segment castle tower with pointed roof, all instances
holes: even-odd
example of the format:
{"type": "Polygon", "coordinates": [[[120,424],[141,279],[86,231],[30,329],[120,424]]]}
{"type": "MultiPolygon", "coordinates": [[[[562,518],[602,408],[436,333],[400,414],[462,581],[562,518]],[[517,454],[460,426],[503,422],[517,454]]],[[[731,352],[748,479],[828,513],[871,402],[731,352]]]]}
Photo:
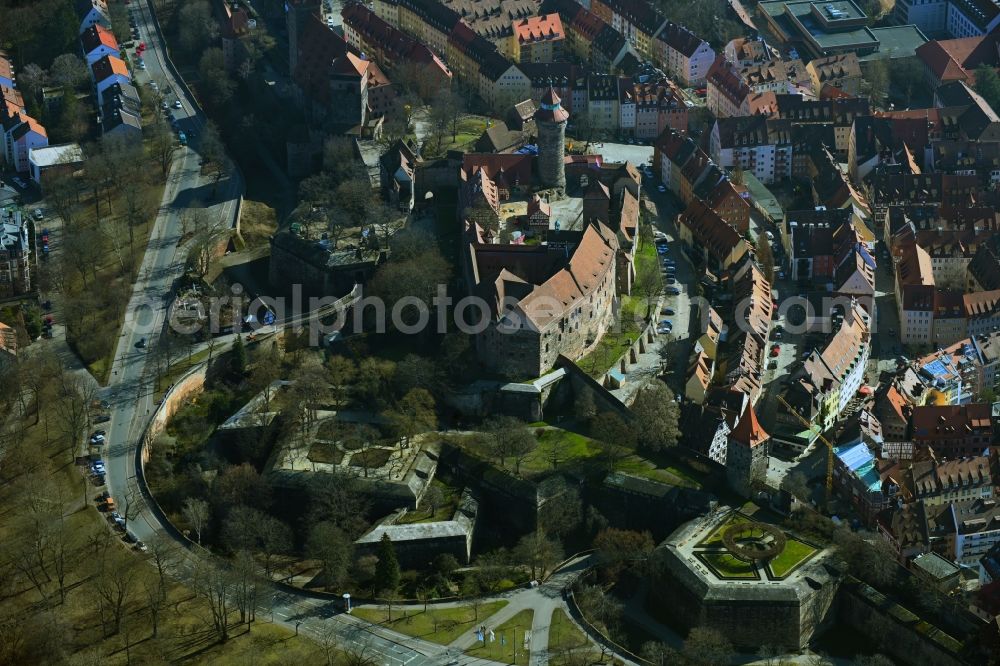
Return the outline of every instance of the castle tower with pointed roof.
{"type": "Polygon", "coordinates": [[[551,85],[541,99],[539,107],[534,116],[538,135],[538,168],[540,183],[547,188],[565,188],[565,131],[569,114],[561,105],[561,100],[551,85]]]}
{"type": "Polygon", "coordinates": [[[750,497],[755,487],[759,484],[766,482],[768,465],[770,436],[760,425],[750,401],[747,401],[745,409],[733,431],[728,435],[726,462],[727,479],[733,490],[745,497],[750,497]]]}

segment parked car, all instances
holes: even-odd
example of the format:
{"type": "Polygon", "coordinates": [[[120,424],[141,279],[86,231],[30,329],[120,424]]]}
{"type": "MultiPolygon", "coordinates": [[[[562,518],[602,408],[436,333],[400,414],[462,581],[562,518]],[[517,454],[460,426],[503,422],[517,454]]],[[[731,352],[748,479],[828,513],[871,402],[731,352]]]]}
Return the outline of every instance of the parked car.
{"type": "Polygon", "coordinates": [[[667,307],[665,307],[661,309],[661,315],[674,315],[675,311],[671,308],[667,307]]]}
{"type": "Polygon", "coordinates": [[[771,357],[775,357],[779,356],[780,352],[780,345],[776,344],[774,345],[773,345],[770,351],[770,355],[771,357]]]}
{"type": "Polygon", "coordinates": [[[176,109],[181,109],[183,108],[182,103],[179,99],[174,101],[173,106],[176,109]]]}
{"type": "Polygon", "coordinates": [[[666,187],[662,184],[657,187],[657,188],[660,193],[665,193],[666,191],[666,187]]]}
{"type": "Polygon", "coordinates": [[[140,552],[147,552],[148,550],[147,546],[140,540],[137,540],[134,545],[134,549],[140,552]]]}
{"type": "Polygon", "coordinates": [[[11,180],[14,184],[23,189],[26,189],[28,186],[27,182],[18,176],[16,175],[11,178],[11,180]]]}
{"type": "Polygon", "coordinates": [[[672,285],[676,284],[676,280],[675,277],[666,276],[665,280],[667,285],[672,285]]]}
{"type": "Polygon", "coordinates": [[[104,414],[93,417],[93,423],[104,423],[110,421],[110,415],[104,414]]]}
{"type": "Polygon", "coordinates": [[[680,295],[681,293],[680,289],[676,286],[670,286],[665,289],[665,293],[669,295],[680,295]]]}
{"type": "Polygon", "coordinates": [[[768,369],[775,369],[778,367],[778,363],[777,359],[770,359],[767,366],[768,369]]]}
{"type": "Polygon", "coordinates": [[[144,349],[146,346],[146,338],[141,338],[135,343],[135,347],[139,349],[144,349]]]}
{"type": "Polygon", "coordinates": [[[93,445],[102,445],[105,441],[105,435],[101,434],[94,434],[90,439],[90,443],[93,445]]]}
{"type": "Polygon", "coordinates": [[[91,470],[94,474],[105,474],[106,472],[104,464],[102,460],[98,460],[92,463],[91,470]]]}

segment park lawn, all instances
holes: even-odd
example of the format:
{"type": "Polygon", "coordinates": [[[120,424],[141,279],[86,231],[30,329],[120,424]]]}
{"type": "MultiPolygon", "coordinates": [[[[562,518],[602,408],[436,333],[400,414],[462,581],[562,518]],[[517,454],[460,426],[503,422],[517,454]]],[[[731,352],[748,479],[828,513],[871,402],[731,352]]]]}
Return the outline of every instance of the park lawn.
{"type": "Polygon", "coordinates": [[[168,388],[193,367],[197,366],[208,358],[209,350],[206,349],[194,354],[189,357],[187,356],[170,366],[170,369],[162,375],[158,375],[156,381],[156,396],[157,400],[161,399],[168,388]]]}
{"type": "Polygon", "coordinates": [[[724,531],[728,527],[735,524],[749,522],[748,518],[738,513],[734,513],[731,517],[714,531],[711,536],[706,539],[699,544],[701,546],[721,545],[724,531]]]}
{"type": "Polygon", "coordinates": [[[585,647],[589,644],[587,637],[580,629],[567,615],[563,609],[557,607],[552,613],[549,631],[549,639],[548,650],[552,653],[585,647]]]}
{"type": "Polygon", "coordinates": [[[477,642],[476,646],[465,651],[466,654],[472,657],[505,663],[528,664],[530,660],[530,651],[523,649],[523,631],[532,627],[534,610],[529,609],[521,611],[498,627],[494,627],[495,641],[489,643],[489,636],[486,643],[477,642]],[[517,648],[516,655],[516,661],[510,661],[515,647],[517,648]],[[501,646],[501,636],[503,636],[506,644],[501,646]]]}
{"type": "Polygon", "coordinates": [[[458,489],[452,487],[435,478],[432,482],[432,486],[439,488],[442,493],[442,501],[435,511],[429,511],[429,505],[406,512],[395,524],[411,524],[437,522],[450,520],[454,514],[460,498],[458,489]]]}
{"type": "MultiPolygon", "coordinates": [[[[103,636],[95,605],[93,546],[88,543],[88,535],[111,533],[103,515],[94,508],[94,498],[102,490],[83,478],[80,468],[73,464],[72,453],[60,433],[60,418],[52,408],[43,408],[37,426],[30,416],[21,441],[27,456],[39,464],[33,466],[36,476],[29,481],[36,486],[52,484],[52,492],[42,489],[44,496],[63,503],[64,519],[70,536],[65,602],[60,604],[55,580],[42,584],[51,603],[58,626],[50,630],[57,633],[67,663],[125,664],[124,634],[103,636]]],[[[156,575],[152,566],[141,561],[146,557],[131,551],[114,535],[108,552],[135,559],[138,575],[130,589],[125,625],[129,635],[131,663],[206,663],[228,665],[246,664],[323,663],[320,647],[304,636],[295,637],[293,630],[269,623],[263,613],[248,634],[245,625],[238,626],[236,613],[230,616],[230,640],[221,644],[207,622],[208,610],[205,601],[186,587],[168,578],[165,602],[160,612],[157,637],[151,637],[152,629],[139,578],[156,575]]],[[[33,621],[41,605],[38,591],[24,579],[10,585],[3,606],[8,616],[33,621]]],[[[10,516],[24,509],[24,491],[13,464],[6,466],[0,489],[0,515],[10,516]]],[[[0,521],[0,543],[12,544],[16,538],[14,520],[0,521]]],[[[42,639],[30,632],[25,636],[29,642],[42,639]]]]}
{"type": "Polygon", "coordinates": [[[615,469],[619,471],[643,478],[676,486],[700,489],[702,484],[695,478],[676,466],[671,465],[659,467],[656,463],[634,453],[616,464],[615,469]]]}
{"type": "Polygon", "coordinates": [[[817,551],[815,548],[801,541],[789,538],[786,542],[785,546],[781,553],[771,560],[769,564],[773,574],[778,577],[782,577],[786,575],[817,551]]]}
{"type": "MultiPolygon", "coordinates": [[[[434,145],[434,150],[429,153],[436,156],[443,156],[450,150],[462,150],[469,147],[478,140],[487,127],[488,117],[470,114],[462,117],[458,124],[457,133],[454,138],[449,127],[442,137],[440,146],[434,145]]],[[[432,139],[428,138],[424,146],[429,147],[435,143],[432,139]]]]}
{"type": "MultiPolygon", "coordinates": [[[[601,451],[598,442],[579,433],[555,427],[535,427],[539,445],[521,464],[521,472],[522,476],[540,473],[552,470],[552,451],[558,452],[556,469],[562,468],[566,463],[579,462],[598,457],[601,451]]],[[[507,462],[513,468],[511,461],[507,462]]]]}
{"type": "Polygon", "coordinates": [[[352,614],[362,619],[420,639],[445,645],[449,644],[467,631],[471,632],[476,624],[494,614],[507,605],[508,601],[500,600],[481,604],[477,614],[471,605],[467,606],[444,608],[429,607],[427,611],[421,609],[411,612],[404,609],[396,609],[393,613],[393,619],[389,621],[385,608],[354,608],[352,614]]]}
{"type": "Polygon", "coordinates": [[[713,553],[708,552],[699,554],[720,576],[728,578],[756,578],[755,570],[752,565],[736,558],[728,552],[723,552],[713,553]]]}

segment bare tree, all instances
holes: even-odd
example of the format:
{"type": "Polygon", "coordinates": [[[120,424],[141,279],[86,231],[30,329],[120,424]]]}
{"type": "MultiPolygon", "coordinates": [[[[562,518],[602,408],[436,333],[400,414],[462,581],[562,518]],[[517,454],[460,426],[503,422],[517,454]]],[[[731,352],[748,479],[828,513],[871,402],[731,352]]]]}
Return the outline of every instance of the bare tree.
{"type": "Polygon", "coordinates": [[[168,568],[176,562],[178,557],[177,544],[170,539],[159,535],[154,535],[146,544],[152,562],[156,570],[158,583],[158,589],[161,599],[166,599],[167,584],[166,573],[168,568]]]}
{"type": "Polygon", "coordinates": [[[208,525],[210,518],[210,510],[208,502],[204,500],[196,498],[189,497],[185,499],[182,511],[184,518],[195,532],[197,536],[197,543],[201,546],[201,539],[203,531],[208,525]]]}
{"type": "Polygon", "coordinates": [[[258,580],[255,561],[251,552],[247,550],[240,550],[235,556],[231,572],[233,581],[233,597],[239,613],[241,623],[246,622],[249,630],[255,618],[255,612],[257,604],[258,588],[258,580]]]}
{"type": "Polygon", "coordinates": [[[340,649],[340,643],[339,636],[336,629],[336,625],[332,622],[326,622],[323,625],[316,639],[325,658],[327,666],[334,666],[340,649]]]}
{"type": "Polygon", "coordinates": [[[196,565],[192,577],[192,586],[198,595],[204,598],[208,605],[212,623],[221,642],[225,642],[229,639],[228,618],[230,612],[231,594],[230,576],[226,571],[214,565],[211,561],[200,559],[196,565]]]}
{"type": "Polygon", "coordinates": [[[120,551],[111,550],[108,557],[103,558],[96,563],[97,570],[91,580],[106,633],[113,634],[120,632],[127,604],[136,590],[139,561],[120,551]]]}
{"type": "Polygon", "coordinates": [[[87,80],[88,74],[86,65],[80,57],[70,53],[66,53],[56,57],[51,66],[51,77],[53,82],[68,92],[74,90],[87,80]]]}

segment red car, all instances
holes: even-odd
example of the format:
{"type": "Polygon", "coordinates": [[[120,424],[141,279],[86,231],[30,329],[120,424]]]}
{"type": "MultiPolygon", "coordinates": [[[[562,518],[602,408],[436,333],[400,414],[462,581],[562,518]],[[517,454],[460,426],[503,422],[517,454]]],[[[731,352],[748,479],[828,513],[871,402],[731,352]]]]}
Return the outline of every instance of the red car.
{"type": "Polygon", "coordinates": [[[146,50],[147,46],[146,46],[145,42],[140,42],[139,47],[139,49],[143,51],[146,50]]]}
{"type": "Polygon", "coordinates": [[[776,357],[779,355],[780,351],[780,345],[773,345],[770,351],[770,356],[772,357],[776,357]]]}

